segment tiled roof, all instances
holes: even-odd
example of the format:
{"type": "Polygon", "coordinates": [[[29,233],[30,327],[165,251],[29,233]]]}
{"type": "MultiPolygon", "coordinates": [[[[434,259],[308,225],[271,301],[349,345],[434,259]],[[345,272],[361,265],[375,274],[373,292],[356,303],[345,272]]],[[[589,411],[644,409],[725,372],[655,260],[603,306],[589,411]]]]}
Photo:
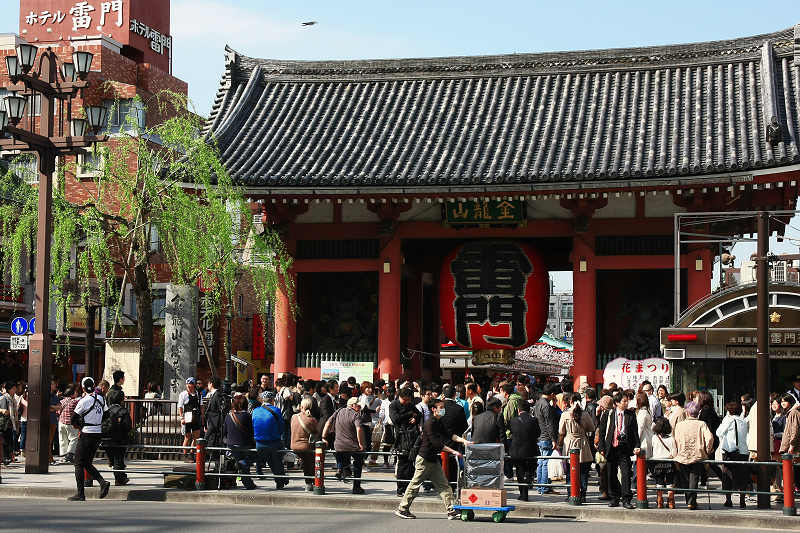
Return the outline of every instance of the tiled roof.
{"type": "Polygon", "coordinates": [[[665,176],[699,176],[800,163],[797,138],[800,133],[800,24],[785,31],[734,40],[643,48],[501,56],[349,61],[283,61],[249,58],[229,49],[226,68],[207,127],[216,137],[228,169],[241,184],[267,190],[400,188],[419,191],[443,186],[501,188],[634,178],[640,181],[665,176]],[[782,127],[771,143],[766,129],[773,115],[782,127]]]}

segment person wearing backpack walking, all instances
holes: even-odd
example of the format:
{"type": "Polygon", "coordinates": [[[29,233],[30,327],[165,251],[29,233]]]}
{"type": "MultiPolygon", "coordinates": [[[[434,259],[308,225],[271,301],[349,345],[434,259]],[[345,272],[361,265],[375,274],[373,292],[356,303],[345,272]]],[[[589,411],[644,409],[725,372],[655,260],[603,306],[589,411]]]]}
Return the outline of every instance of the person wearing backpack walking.
{"type": "Polygon", "coordinates": [[[108,417],[103,420],[101,424],[102,445],[113,467],[115,480],[115,485],[120,486],[125,485],[130,481],[124,471],[126,467],[124,460],[129,433],[132,427],[131,415],[128,409],[122,405],[124,394],[122,389],[110,390],[107,396],[108,407],[108,417]]]}
{"type": "Polygon", "coordinates": [[[100,499],[105,498],[110,488],[110,482],[106,481],[93,464],[93,458],[101,442],[101,422],[108,408],[104,397],[94,390],[95,384],[91,377],[87,377],[82,380],[82,387],[87,393],[80,401],[75,408],[71,422],[76,427],[81,430],[75,454],[75,476],[77,488],[77,493],[67,499],[71,501],[85,501],[84,476],[84,470],[89,473],[94,480],[98,481],[100,488],[100,499]]]}

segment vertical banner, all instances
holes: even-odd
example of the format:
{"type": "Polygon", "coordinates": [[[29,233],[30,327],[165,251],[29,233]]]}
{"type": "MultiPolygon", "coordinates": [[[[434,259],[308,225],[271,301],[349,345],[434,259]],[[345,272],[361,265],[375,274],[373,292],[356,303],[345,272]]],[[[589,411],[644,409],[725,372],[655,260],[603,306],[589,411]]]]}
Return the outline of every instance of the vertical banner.
{"type": "Polygon", "coordinates": [[[264,336],[263,333],[263,329],[262,314],[254,314],[252,325],[253,329],[252,334],[252,361],[261,360],[265,360],[266,353],[264,336]]]}
{"type": "Polygon", "coordinates": [[[198,290],[197,286],[171,285],[167,287],[166,306],[163,395],[164,399],[176,399],[184,387],[186,378],[195,376],[197,368],[198,344],[197,326],[198,304],[198,290]]]}

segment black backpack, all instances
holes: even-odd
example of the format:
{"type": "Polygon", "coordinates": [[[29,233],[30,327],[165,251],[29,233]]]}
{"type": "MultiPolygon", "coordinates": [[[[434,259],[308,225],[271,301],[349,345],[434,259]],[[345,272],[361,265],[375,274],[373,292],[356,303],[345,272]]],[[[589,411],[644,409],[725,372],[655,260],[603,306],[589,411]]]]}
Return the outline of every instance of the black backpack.
{"type": "Polygon", "coordinates": [[[131,423],[129,411],[121,405],[116,404],[111,406],[108,411],[108,416],[104,418],[101,424],[101,434],[103,439],[112,440],[121,443],[127,443],[127,434],[131,427],[131,423]]]}

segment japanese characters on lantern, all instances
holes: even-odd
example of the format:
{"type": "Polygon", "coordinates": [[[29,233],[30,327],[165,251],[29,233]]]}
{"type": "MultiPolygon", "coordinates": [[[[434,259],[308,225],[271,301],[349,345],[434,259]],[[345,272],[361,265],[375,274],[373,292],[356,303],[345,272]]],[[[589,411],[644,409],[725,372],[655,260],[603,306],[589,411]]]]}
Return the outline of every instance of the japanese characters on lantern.
{"type": "Polygon", "coordinates": [[[440,299],[442,322],[446,335],[457,345],[470,349],[522,349],[536,342],[545,328],[549,294],[547,270],[539,254],[529,246],[514,242],[477,241],[464,244],[453,250],[444,261],[441,273],[440,299]]]}

